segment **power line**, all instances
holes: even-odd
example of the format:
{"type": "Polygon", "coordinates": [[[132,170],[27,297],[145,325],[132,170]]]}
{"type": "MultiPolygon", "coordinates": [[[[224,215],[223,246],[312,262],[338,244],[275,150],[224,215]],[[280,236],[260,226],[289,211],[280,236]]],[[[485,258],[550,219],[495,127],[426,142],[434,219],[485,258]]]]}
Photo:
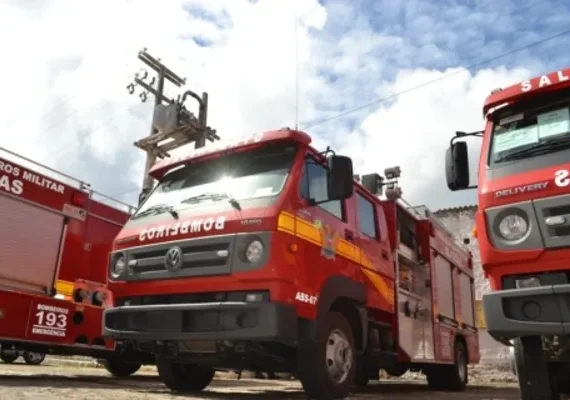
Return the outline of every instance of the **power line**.
{"type": "Polygon", "coordinates": [[[394,99],[402,95],[425,87],[448,78],[470,70],[476,67],[481,66],[516,53],[545,43],[560,37],[570,34],[570,30],[567,30],[545,38],[491,58],[472,64],[458,71],[444,75],[435,79],[425,82],[421,84],[388,96],[380,98],[365,104],[345,111],[331,117],[329,117],[313,123],[309,123],[302,127],[302,129],[306,129],[329,122],[369,107],[376,104],[389,100],[394,99]]]}

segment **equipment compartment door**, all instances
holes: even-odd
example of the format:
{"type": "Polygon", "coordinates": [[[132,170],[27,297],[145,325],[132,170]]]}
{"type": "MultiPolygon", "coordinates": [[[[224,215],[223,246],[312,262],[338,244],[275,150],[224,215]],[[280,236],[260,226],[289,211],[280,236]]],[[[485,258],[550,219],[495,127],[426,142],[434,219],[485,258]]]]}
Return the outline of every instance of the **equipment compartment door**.
{"type": "Polygon", "coordinates": [[[430,267],[426,264],[413,263],[400,256],[399,271],[399,340],[401,348],[408,354],[412,361],[420,362],[434,359],[434,346],[431,285],[430,278],[430,267]]]}
{"type": "Polygon", "coordinates": [[[434,343],[433,320],[432,298],[431,277],[431,267],[428,263],[416,268],[420,287],[416,290],[421,294],[422,301],[418,317],[420,326],[421,324],[423,335],[422,342],[423,358],[427,360],[432,360],[435,358],[434,343]]]}
{"type": "Polygon", "coordinates": [[[47,294],[52,290],[56,276],[64,226],[64,216],[57,213],[2,194],[0,194],[0,286],[8,289],[47,294]]]}

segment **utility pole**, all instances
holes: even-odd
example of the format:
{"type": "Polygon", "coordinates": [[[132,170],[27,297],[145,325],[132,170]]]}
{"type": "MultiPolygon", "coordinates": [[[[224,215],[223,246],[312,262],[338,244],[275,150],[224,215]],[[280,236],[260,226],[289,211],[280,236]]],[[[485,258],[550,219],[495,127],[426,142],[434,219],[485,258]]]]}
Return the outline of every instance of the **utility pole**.
{"type": "Polygon", "coordinates": [[[142,87],[143,91],[139,95],[142,102],[146,102],[149,93],[155,96],[155,104],[152,121],[150,136],[141,139],[133,144],[147,152],[142,189],[139,199],[140,203],[152,189],[154,185],[154,179],[148,173],[158,158],[170,157],[169,151],[194,141],[196,149],[205,146],[206,140],[219,140],[216,131],[207,126],[208,94],[204,92],[201,97],[190,90],[185,91],[182,96],[178,96],[176,100],[168,98],[164,95],[164,85],[166,79],[179,88],[186,83],[186,79],[180,77],[164,65],[160,60],[150,56],[146,48],[138,53],[138,58],[158,74],[148,83],[144,81],[148,78],[148,72],[143,69],[141,75],[137,74],[134,79],[127,87],[130,94],[134,93],[136,85],[142,87]],[[184,103],[188,95],[192,97],[199,103],[199,112],[197,117],[185,108],[184,103]],[[167,139],[173,139],[166,144],[160,143],[167,139]]]}

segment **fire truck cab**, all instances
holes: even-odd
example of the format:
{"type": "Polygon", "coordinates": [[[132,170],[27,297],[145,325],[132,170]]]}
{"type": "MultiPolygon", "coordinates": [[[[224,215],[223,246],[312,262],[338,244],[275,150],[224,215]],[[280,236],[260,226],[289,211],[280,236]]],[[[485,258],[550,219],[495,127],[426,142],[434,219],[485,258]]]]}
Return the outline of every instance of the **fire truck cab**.
{"type": "Polygon", "coordinates": [[[141,360],[129,360],[129,354],[119,354],[116,343],[102,337],[102,310],[113,303],[112,294],[107,287],[106,267],[112,242],[132,212],[132,207],[93,191],[85,183],[5,149],[0,149],[0,357],[6,362],[13,362],[22,353],[26,362],[32,364],[42,362],[44,353],[57,354],[86,355],[101,358],[109,371],[116,375],[129,375],[139,369],[141,360]]]}
{"type": "Polygon", "coordinates": [[[516,371],[523,400],[559,398],[559,392],[570,393],[570,269],[568,262],[570,255],[570,196],[568,191],[570,171],[570,68],[535,77],[506,88],[493,91],[486,99],[483,111],[486,120],[484,131],[457,134],[452,140],[446,156],[446,172],[448,185],[451,190],[477,188],[479,205],[475,222],[483,269],[490,282],[492,292],[483,296],[484,313],[489,334],[506,345],[514,345],[513,353],[516,371]],[[467,142],[455,140],[469,136],[482,137],[482,143],[478,171],[478,185],[470,187],[467,142]]]}
{"type": "Polygon", "coordinates": [[[150,172],[159,182],[116,237],[109,263],[109,286],[115,296],[115,306],[105,310],[104,327],[105,336],[156,354],[158,373],[167,387],[177,391],[202,391],[212,381],[216,369],[242,369],[296,373],[310,398],[326,399],[346,397],[354,384],[363,385],[379,376],[379,368],[398,376],[410,369],[425,372],[432,387],[462,390],[467,383],[467,363],[479,361],[473,304],[473,274],[470,254],[457,246],[446,232],[429,214],[420,215],[399,204],[393,168],[387,180],[374,173],[354,180],[352,160],[328,150],[320,153],[310,146],[311,138],[305,133],[284,128],[192,151],[189,155],[160,160],[150,172]],[[391,198],[383,201],[377,197],[388,187],[391,198]]]}

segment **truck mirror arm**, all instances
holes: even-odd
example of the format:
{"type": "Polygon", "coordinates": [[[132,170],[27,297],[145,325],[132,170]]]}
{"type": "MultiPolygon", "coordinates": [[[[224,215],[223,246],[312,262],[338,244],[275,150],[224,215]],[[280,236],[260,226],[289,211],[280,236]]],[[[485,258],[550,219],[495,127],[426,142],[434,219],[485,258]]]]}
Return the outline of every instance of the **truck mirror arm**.
{"type": "Polygon", "coordinates": [[[455,140],[460,138],[473,136],[474,137],[478,137],[482,138],[483,136],[484,131],[483,130],[479,130],[479,131],[468,132],[458,131],[455,132],[455,136],[452,137],[450,141],[450,146],[453,145],[453,144],[455,140]]]}

